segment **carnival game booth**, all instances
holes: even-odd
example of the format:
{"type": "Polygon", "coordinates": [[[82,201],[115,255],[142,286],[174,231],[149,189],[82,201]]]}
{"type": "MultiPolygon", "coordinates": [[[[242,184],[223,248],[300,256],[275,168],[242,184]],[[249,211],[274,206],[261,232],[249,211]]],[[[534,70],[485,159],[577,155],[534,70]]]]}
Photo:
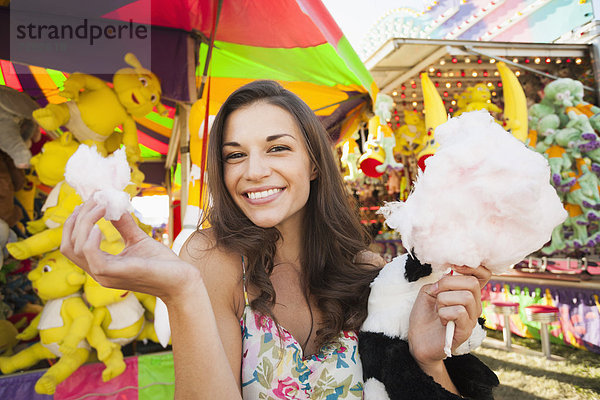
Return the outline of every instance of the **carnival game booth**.
{"type": "MultiPolygon", "coordinates": [[[[20,123],[11,130],[25,160],[15,161],[17,173],[29,172],[31,185],[24,189],[14,186],[8,197],[15,217],[11,227],[2,270],[3,315],[12,322],[2,319],[3,356],[10,357],[37,345],[35,323],[27,327],[44,306],[27,278],[38,279],[41,272],[63,271],[70,279],[59,281],[54,287],[72,286],[77,299],[86,278],[55,250],[60,242],[60,224],[80,201],[65,183],[50,196],[61,180],[66,162],[81,142],[90,139],[106,155],[124,146],[128,162],[137,180],[131,190],[135,194],[150,180],[173,198],[176,169],[181,170],[181,220],[199,208],[206,195],[203,181],[206,164],[206,146],[210,121],[226,97],[239,86],[257,79],[274,79],[301,97],[318,115],[331,137],[332,144],[354,128],[377,90],[372,79],[327,11],[320,1],[241,2],[205,1],[188,2],[139,0],[122,6],[98,5],[98,9],[41,5],[37,10],[0,7],[0,90],[1,111],[11,116],[0,120],[20,123]],[[15,20],[39,23],[49,14],[56,26],[98,26],[108,29],[122,24],[151,33],[140,42],[96,41],[93,48],[64,37],[56,53],[43,46],[29,53],[9,28],[15,20]],[[146,99],[144,113],[128,108],[129,103],[96,104],[91,120],[102,123],[113,120],[114,106],[125,111],[126,118],[116,121],[106,137],[127,139],[112,146],[93,133],[85,107],[78,109],[84,102],[104,97],[91,95],[101,92],[122,100],[120,73],[130,74],[138,88],[125,97],[137,104],[146,99]],[[75,113],[77,108],[91,138],[81,136],[82,125],[73,126],[62,117],[75,113]],[[42,208],[45,199],[53,196],[56,204],[42,208]],[[42,159],[30,162],[32,153],[42,159]],[[25,331],[22,342],[15,336],[25,331]],[[37,146],[28,146],[31,138],[37,146]]],[[[28,362],[34,372],[23,372],[21,366],[0,377],[0,398],[25,399],[133,398],[162,399],[173,397],[172,354],[158,345],[147,348],[140,341],[118,348],[119,352],[101,353],[99,362],[83,365],[58,384],[48,385],[48,371],[60,362],[28,362]]],[[[144,327],[151,326],[155,300],[142,297],[137,300],[125,295],[129,299],[142,305],[140,318],[147,320],[144,327]]],[[[197,215],[190,223],[189,231],[196,229],[197,215]]],[[[6,150],[8,160],[18,154],[6,150]]],[[[113,236],[114,244],[118,248],[119,237],[113,236]]],[[[80,302],[69,298],[64,304],[80,302]]],[[[86,307],[76,306],[84,315],[86,307]]],[[[48,36],[45,43],[56,43],[48,36]]]]}
{"type": "Polygon", "coordinates": [[[551,168],[551,181],[569,214],[567,221],[555,229],[551,240],[537,253],[515,266],[508,275],[494,277],[483,291],[487,327],[502,330],[505,318],[491,307],[492,302],[516,303],[517,308],[509,318],[512,332],[522,336],[539,337],[540,322],[530,322],[526,307],[537,304],[558,308],[549,329],[553,340],[600,353],[599,325],[600,317],[598,298],[600,291],[599,258],[600,164],[599,115],[597,84],[592,77],[598,72],[591,56],[592,46],[584,44],[556,44],[510,43],[393,38],[388,41],[364,61],[382,92],[392,97],[392,110],[386,122],[396,141],[386,146],[373,132],[370,124],[364,123],[360,132],[339,148],[341,162],[345,167],[347,184],[362,204],[363,222],[369,226],[375,238],[375,248],[389,259],[405,251],[400,237],[383,224],[383,217],[376,212],[382,201],[405,201],[420,169],[426,168],[426,159],[436,153],[435,128],[450,116],[457,116],[467,111],[486,109],[509,132],[547,158],[551,168]],[[392,152],[400,167],[385,162],[388,156],[392,152]],[[372,164],[383,166],[374,171],[372,164]]]}

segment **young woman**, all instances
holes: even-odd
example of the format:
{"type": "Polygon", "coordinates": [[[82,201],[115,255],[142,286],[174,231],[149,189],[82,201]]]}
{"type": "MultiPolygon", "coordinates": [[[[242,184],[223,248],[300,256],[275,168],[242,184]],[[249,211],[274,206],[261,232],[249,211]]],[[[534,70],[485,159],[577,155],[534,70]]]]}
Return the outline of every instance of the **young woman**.
{"type": "MultiPolygon", "coordinates": [[[[127,214],[114,224],[126,241],[126,249],[116,257],[100,251],[101,232],[93,225],[106,212],[91,200],[80,207],[65,224],[61,251],[106,286],[148,293],[162,298],[168,307],[171,323],[177,399],[282,399],[354,398],[362,398],[362,374],[355,333],[365,319],[369,285],[383,265],[382,259],[367,250],[368,240],[345,191],[325,131],[313,112],[296,96],[273,81],[256,81],[237,90],[226,100],[213,123],[209,143],[208,183],[212,199],[211,208],[204,213],[212,228],[197,231],[183,247],[180,258],[141,231],[127,214]]],[[[480,289],[491,275],[483,266],[477,269],[455,267],[462,276],[449,276],[423,289],[414,306],[409,342],[410,352],[419,367],[450,393],[459,394],[443,364],[444,325],[451,320],[456,321],[455,346],[467,339],[481,312],[480,289]]]]}

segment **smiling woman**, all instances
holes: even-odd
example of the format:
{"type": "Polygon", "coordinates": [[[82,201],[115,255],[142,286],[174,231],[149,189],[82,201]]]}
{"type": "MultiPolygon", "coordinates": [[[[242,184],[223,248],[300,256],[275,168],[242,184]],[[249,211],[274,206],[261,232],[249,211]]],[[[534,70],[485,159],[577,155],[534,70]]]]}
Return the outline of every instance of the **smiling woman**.
{"type": "MultiPolygon", "coordinates": [[[[179,258],[167,248],[143,234],[128,215],[113,223],[126,241],[126,249],[116,257],[99,251],[101,236],[92,226],[106,212],[92,201],[79,208],[65,224],[61,250],[104,286],[143,292],[161,297],[169,311],[175,369],[177,398],[361,399],[363,395],[363,374],[356,333],[366,318],[369,286],[385,262],[380,257],[368,251],[369,236],[359,221],[356,206],[348,195],[337,167],[326,131],[310,108],[297,96],[273,81],[255,81],[240,88],[228,97],[214,120],[209,139],[208,187],[213,201],[202,214],[211,227],[196,231],[183,246],[179,258]]],[[[411,348],[418,349],[415,368],[424,367],[429,375],[424,380],[438,383],[447,389],[448,398],[457,398],[457,392],[438,354],[443,346],[443,327],[435,296],[424,295],[416,299],[411,348]]],[[[463,277],[447,277],[455,294],[470,293],[463,277]]],[[[466,309],[480,308],[480,301],[473,296],[460,296],[460,302],[451,306],[466,309]]],[[[462,329],[471,328],[476,319],[462,318],[455,323],[462,329]]],[[[421,389],[426,393],[433,390],[425,384],[421,389]]],[[[404,357],[413,360],[407,350],[404,357]]]]}

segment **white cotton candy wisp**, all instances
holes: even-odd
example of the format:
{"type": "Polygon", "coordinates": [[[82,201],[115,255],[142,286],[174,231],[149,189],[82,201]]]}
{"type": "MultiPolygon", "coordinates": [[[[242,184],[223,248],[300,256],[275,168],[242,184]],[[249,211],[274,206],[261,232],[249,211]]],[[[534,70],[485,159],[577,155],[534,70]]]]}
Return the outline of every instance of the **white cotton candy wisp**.
{"type": "Polygon", "coordinates": [[[436,129],[435,137],[440,146],[436,154],[427,160],[425,171],[419,174],[413,190],[405,202],[388,203],[380,212],[386,217],[386,224],[400,233],[405,248],[413,252],[422,263],[430,263],[432,267],[445,268],[452,264],[473,267],[483,265],[495,273],[505,272],[509,267],[543,246],[550,238],[553,229],[567,218],[567,214],[555,190],[550,183],[550,170],[547,160],[540,154],[531,150],[496,123],[487,111],[468,112],[441,125],[436,129]]]}
{"type": "Polygon", "coordinates": [[[65,173],[65,179],[69,185],[73,187],[82,199],[86,202],[90,197],[106,209],[105,220],[118,220],[123,214],[133,211],[129,194],[123,191],[130,182],[131,174],[124,149],[119,149],[109,156],[105,157],[98,153],[95,146],[80,145],[78,149],[67,162],[65,173]]]}

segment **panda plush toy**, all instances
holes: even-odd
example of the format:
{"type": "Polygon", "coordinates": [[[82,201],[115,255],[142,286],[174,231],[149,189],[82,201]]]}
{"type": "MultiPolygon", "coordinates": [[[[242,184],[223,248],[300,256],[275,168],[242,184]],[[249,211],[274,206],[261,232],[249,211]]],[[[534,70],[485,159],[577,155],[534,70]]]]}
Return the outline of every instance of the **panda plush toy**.
{"type": "MultiPolygon", "coordinates": [[[[386,224],[400,233],[403,246],[410,252],[396,257],[383,268],[372,283],[368,304],[368,315],[359,333],[359,347],[365,381],[364,396],[365,400],[429,399],[457,399],[462,398],[447,391],[421,370],[410,354],[407,340],[411,310],[421,287],[435,282],[449,272],[451,265],[463,265],[474,268],[482,265],[495,274],[503,273],[512,265],[543,246],[549,239],[554,228],[565,220],[566,212],[550,180],[550,169],[547,161],[542,155],[531,150],[496,123],[487,111],[473,111],[451,119],[437,128],[435,134],[440,146],[435,155],[427,160],[425,171],[419,174],[413,190],[405,202],[387,203],[380,211],[386,218],[386,224]]],[[[492,400],[492,389],[499,383],[495,374],[468,352],[480,345],[485,336],[481,319],[469,339],[455,349],[451,349],[454,322],[447,323],[445,364],[451,379],[463,397],[492,400]]]]}

